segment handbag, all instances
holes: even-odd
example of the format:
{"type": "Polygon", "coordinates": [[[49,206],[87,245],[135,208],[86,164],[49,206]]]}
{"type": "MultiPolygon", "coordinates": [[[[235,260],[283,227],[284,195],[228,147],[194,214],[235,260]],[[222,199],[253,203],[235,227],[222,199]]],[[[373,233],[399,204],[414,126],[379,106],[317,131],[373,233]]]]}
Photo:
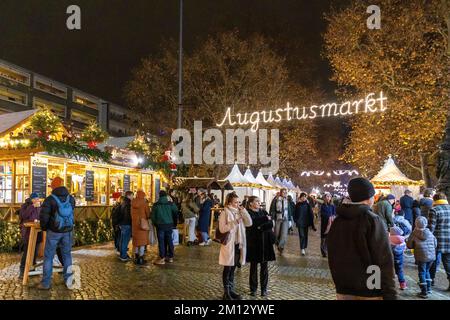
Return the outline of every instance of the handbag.
{"type": "Polygon", "coordinates": [[[150,230],[150,226],[148,220],[145,218],[140,218],[139,222],[139,226],[141,230],[148,231],[150,230]]]}
{"type": "Polygon", "coordinates": [[[223,245],[225,245],[227,244],[229,240],[230,232],[222,233],[221,234],[220,230],[218,226],[215,231],[215,237],[213,241],[217,242],[223,245]]]}

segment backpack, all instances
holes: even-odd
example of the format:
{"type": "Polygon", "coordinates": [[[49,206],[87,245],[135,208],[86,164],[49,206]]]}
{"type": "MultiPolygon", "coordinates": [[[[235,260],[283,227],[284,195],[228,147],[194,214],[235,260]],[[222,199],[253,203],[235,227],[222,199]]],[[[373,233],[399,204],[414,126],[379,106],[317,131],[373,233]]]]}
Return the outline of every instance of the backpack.
{"type": "Polygon", "coordinates": [[[55,216],[55,225],[58,230],[64,232],[66,232],[73,228],[74,223],[73,210],[72,205],[70,201],[70,195],[68,195],[65,202],[61,202],[59,198],[56,196],[52,194],[52,196],[55,200],[57,204],[58,208],[57,212],[55,216]]]}

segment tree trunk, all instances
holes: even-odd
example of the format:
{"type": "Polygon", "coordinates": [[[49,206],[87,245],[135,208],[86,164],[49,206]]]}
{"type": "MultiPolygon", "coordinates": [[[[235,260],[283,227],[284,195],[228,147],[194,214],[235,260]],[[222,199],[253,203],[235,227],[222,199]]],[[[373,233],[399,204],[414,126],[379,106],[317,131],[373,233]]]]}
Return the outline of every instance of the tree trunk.
{"type": "Polygon", "coordinates": [[[426,153],[422,153],[420,154],[421,168],[422,174],[422,178],[425,183],[425,187],[428,188],[432,188],[433,186],[433,184],[430,171],[429,168],[429,160],[430,154],[426,153]]]}

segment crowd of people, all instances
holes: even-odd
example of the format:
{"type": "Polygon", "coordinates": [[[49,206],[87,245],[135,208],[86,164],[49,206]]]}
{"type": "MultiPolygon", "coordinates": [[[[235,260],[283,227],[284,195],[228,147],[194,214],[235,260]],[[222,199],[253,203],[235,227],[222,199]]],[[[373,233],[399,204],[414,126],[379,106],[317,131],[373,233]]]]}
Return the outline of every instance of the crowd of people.
{"type": "MultiPolygon", "coordinates": [[[[397,287],[393,281],[396,275],[400,290],[408,289],[403,270],[405,251],[413,254],[417,265],[420,290],[419,296],[426,299],[431,292],[436,274],[441,261],[450,280],[450,207],[445,194],[426,189],[421,199],[414,199],[411,191],[407,190],[399,200],[392,194],[384,195],[376,192],[371,182],[363,178],[353,178],[348,185],[348,197],[339,199],[327,193],[318,196],[301,192],[294,201],[285,188],[281,189],[266,208],[257,196],[246,196],[241,200],[235,192],[229,193],[222,205],[217,197],[203,189],[181,193],[160,191],[158,199],[151,207],[143,191],[132,192],[128,190],[114,205],[111,216],[114,233],[114,245],[120,260],[124,262],[132,261],[139,266],[146,265],[145,255],[148,245],[158,244],[158,257],[153,263],[159,265],[174,262],[174,242],[178,224],[184,224],[186,234],[182,234],[188,246],[209,246],[212,242],[210,233],[211,219],[217,218],[218,224],[214,240],[220,243],[219,263],[223,268],[222,279],[224,291],[223,298],[227,300],[237,300],[243,298],[236,291],[234,272],[236,268],[250,262],[249,289],[250,295],[256,296],[259,280],[261,296],[267,296],[269,276],[268,262],[276,260],[275,249],[282,256],[288,240],[289,231],[297,227],[299,239],[299,253],[303,256],[307,255],[309,231],[317,232],[316,225],[320,224],[320,254],[328,260],[338,299],[396,299],[397,287]],[[378,272],[379,281],[372,287],[367,282],[372,272],[378,272]],[[210,214],[213,208],[220,208],[218,216],[210,214]],[[134,258],[129,256],[131,241],[134,258]]],[[[23,276],[29,236],[29,231],[23,223],[39,220],[42,230],[47,231],[44,258],[43,277],[38,289],[48,290],[51,286],[52,267],[55,253],[63,266],[63,272],[66,285],[70,290],[73,276],[71,251],[75,201],[63,184],[63,180],[57,177],[51,182],[52,194],[40,205],[38,194],[32,193],[20,210],[21,233],[24,245],[24,253],[20,266],[20,275],[23,276]]],[[[40,234],[37,241],[42,242],[40,234]]]]}

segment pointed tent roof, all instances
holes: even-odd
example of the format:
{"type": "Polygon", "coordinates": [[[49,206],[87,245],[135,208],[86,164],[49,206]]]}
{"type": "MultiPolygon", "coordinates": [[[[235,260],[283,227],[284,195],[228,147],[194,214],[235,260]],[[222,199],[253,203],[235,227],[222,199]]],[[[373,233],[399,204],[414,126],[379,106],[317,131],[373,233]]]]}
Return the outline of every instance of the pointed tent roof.
{"type": "Polygon", "coordinates": [[[279,176],[276,176],[275,181],[275,185],[276,183],[277,187],[281,188],[285,188],[284,187],[281,180],[280,180],[279,176]]]}
{"type": "Polygon", "coordinates": [[[273,177],[272,173],[269,173],[267,180],[267,182],[271,185],[276,188],[280,188],[279,187],[276,182],[274,178],[273,177]]]}
{"type": "Polygon", "coordinates": [[[372,183],[377,184],[385,184],[400,185],[423,184],[423,181],[417,181],[410,179],[400,171],[400,169],[396,165],[390,154],[387,160],[386,160],[384,165],[375,177],[372,178],[372,183]]]}
{"type": "Polygon", "coordinates": [[[291,180],[289,179],[287,183],[289,188],[289,189],[294,190],[295,188],[295,187],[291,180]]]}
{"type": "Polygon", "coordinates": [[[246,178],[250,183],[254,184],[258,184],[258,183],[252,173],[249,167],[248,166],[244,174],[244,178],[246,178]]]}
{"type": "Polygon", "coordinates": [[[267,181],[264,177],[261,170],[259,170],[257,177],[256,175],[256,180],[258,184],[262,185],[262,186],[271,188],[273,186],[267,182],[267,181]]]}
{"type": "Polygon", "coordinates": [[[223,180],[227,180],[232,184],[248,184],[250,183],[241,173],[237,164],[234,164],[234,165],[231,171],[227,177],[223,180]]]}

